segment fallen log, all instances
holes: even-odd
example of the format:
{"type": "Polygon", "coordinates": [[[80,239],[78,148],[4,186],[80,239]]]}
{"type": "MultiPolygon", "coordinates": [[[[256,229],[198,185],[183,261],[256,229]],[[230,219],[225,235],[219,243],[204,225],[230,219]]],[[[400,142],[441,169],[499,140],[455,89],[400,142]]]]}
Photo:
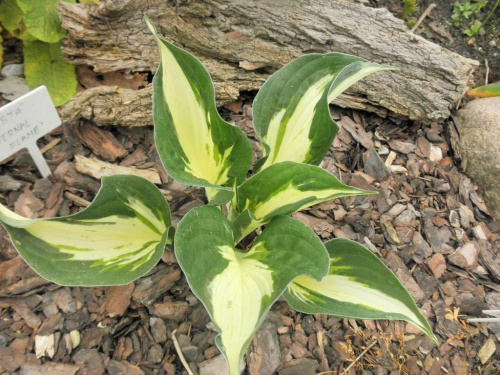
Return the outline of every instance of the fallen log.
{"type": "MultiPolygon", "coordinates": [[[[392,16],[386,9],[372,8],[340,0],[263,0],[256,2],[241,0],[212,0],[167,2],[163,0],[107,0],[95,5],[60,2],[58,8],[64,28],[69,30],[62,49],[65,58],[74,65],[89,65],[98,73],[125,70],[142,72],[155,70],[159,60],[156,44],[143,23],[143,14],[148,15],[167,39],[193,53],[206,65],[214,80],[219,104],[235,101],[241,91],[257,90],[272,72],[304,53],[322,53],[334,51],[360,56],[372,61],[398,67],[399,71],[383,72],[370,76],[350,89],[335,102],[339,105],[376,112],[380,115],[391,114],[425,122],[439,121],[449,117],[449,110],[461,97],[478,62],[449,51],[409,31],[404,22],[392,16]]],[[[144,113],[149,116],[151,103],[149,98],[145,98],[144,89],[131,94],[142,97],[130,103],[142,103],[144,113]]],[[[75,98],[70,107],[77,108],[80,104],[93,102],[85,94],[75,98]]],[[[114,123],[121,126],[127,122],[117,118],[114,123]]],[[[93,93],[97,96],[108,89],[98,89],[93,93]]]]}

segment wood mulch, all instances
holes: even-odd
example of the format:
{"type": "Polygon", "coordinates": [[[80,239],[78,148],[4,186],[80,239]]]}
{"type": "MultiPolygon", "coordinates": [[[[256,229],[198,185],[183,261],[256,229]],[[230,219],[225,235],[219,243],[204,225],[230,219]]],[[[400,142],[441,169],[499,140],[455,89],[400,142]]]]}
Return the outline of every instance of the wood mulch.
{"type": "MultiPolygon", "coordinates": [[[[398,123],[369,114],[332,107],[332,116],[343,126],[322,166],[346,183],[361,188],[379,191],[379,195],[341,199],[319,205],[293,216],[312,227],[323,240],[344,237],[359,241],[379,256],[399,276],[428,318],[442,345],[437,347],[410,324],[402,322],[362,321],[320,315],[308,316],[292,311],[283,300],[276,303],[269,317],[252,342],[246,361],[246,371],[251,374],[406,374],[496,374],[500,371],[498,348],[500,324],[467,323],[467,317],[480,317],[483,309],[500,309],[500,263],[496,257],[500,243],[500,222],[492,219],[477,187],[458,169],[460,154],[453,122],[427,126],[411,123],[398,123]]],[[[120,287],[68,288],[49,283],[37,275],[19,258],[5,231],[0,229],[0,373],[49,374],[186,374],[174,345],[173,334],[194,374],[222,374],[224,363],[214,343],[216,334],[203,307],[190,291],[171,250],[167,249],[160,263],[147,275],[134,283],[120,287]]],[[[171,206],[174,225],[188,210],[205,203],[203,190],[179,184],[167,176],[155,151],[152,128],[99,128],[88,121],[75,128],[59,129],[39,141],[54,175],[42,180],[28,154],[22,151],[0,165],[0,201],[22,215],[28,217],[51,217],[75,213],[87,206],[99,188],[101,175],[128,172],[141,175],[158,184],[171,206]]],[[[224,117],[241,127],[249,136],[258,153],[251,117],[252,94],[222,109],[224,117]]]]}
{"type": "MultiPolygon", "coordinates": [[[[399,120],[383,119],[374,115],[332,107],[332,116],[343,126],[322,166],[352,186],[379,191],[379,195],[343,199],[321,204],[293,216],[311,226],[323,240],[344,237],[359,241],[381,258],[403,282],[428,318],[440,342],[439,348],[411,325],[403,322],[363,321],[320,315],[309,316],[295,312],[283,301],[278,301],[252,342],[246,358],[246,373],[253,374],[305,375],[312,374],[500,374],[500,323],[469,323],[467,317],[483,317],[482,310],[500,308],[500,222],[492,218],[478,188],[460,169],[461,157],[457,133],[452,121],[427,126],[399,120]]],[[[66,288],[46,281],[31,270],[17,254],[4,230],[0,225],[0,374],[169,374],[187,374],[174,345],[175,340],[194,374],[217,375],[224,373],[225,363],[214,343],[216,334],[204,308],[190,291],[170,248],[166,250],[161,262],[147,275],[134,283],[120,287],[66,288]]],[[[205,203],[204,191],[177,183],[167,176],[155,150],[152,128],[100,128],[82,120],[76,128],[62,127],[38,141],[54,174],[49,179],[41,179],[28,153],[21,152],[0,163],[0,202],[26,217],[54,217],[79,212],[91,202],[100,186],[99,179],[108,174],[131,173],[142,176],[157,184],[171,205],[174,226],[190,209],[205,203]]],[[[241,127],[249,135],[257,155],[260,150],[252,128],[251,111],[253,93],[221,109],[225,118],[241,127]]],[[[120,84],[135,89],[145,84],[145,77],[136,75],[125,82],[120,74],[96,78],[82,67],[79,71],[79,82],[87,87],[97,84],[120,84]]],[[[433,11],[418,32],[445,45],[450,36],[442,24],[450,15],[433,11]]],[[[6,41],[14,45],[4,59],[9,63],[22,62],[18,43],[6,41]]],[[[373,3],[393,4],[396,15],[401,11],[401,1],[385,0],[373,3]]],[[[453,34],[452,47],[460,45],[460,34],[453,34]]],[[[439,0],[437,9],[450,11],[443,1],[439,0]]],[[[430,1],[421,0],[421,12],[430,1]]],[[[0,97],[0,106],[7,102],[0,97]]]]}

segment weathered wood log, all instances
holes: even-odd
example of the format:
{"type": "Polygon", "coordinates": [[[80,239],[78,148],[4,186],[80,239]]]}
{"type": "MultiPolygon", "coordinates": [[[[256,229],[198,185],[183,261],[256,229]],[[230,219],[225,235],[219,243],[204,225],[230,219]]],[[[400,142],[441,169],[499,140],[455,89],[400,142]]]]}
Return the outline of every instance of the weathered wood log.
{"type": "Polygon", "coordinates": [[[68,103],[60,109],[60,115],[66,124],[76,124],[80,118],[87,119],[101,126],[114,125],[119,125],[127,127],[144,126],[152,125],[152,88],[150,84],[144,89],[138,90],[126,89],[115,86],[100,86],[88,89],[77,95],[68,103]]]}
{"type": "MultiPolygon", "coordinates": [[[[163,0],[103,0],[97,5],[59,3],[58,8],[63,25],[69,32],[63,44],[63,53],[68,61],[77,65],[90,65],[97,72],[107,72],[119,70],[154,71],[159,61],[156,44],[143,23],[143,14],[148,15],[166,38],[192,52],[206,65],[214,80],[219,104],[237,99],[240,91],[258,89],[271,73],[293,59],[305,53],[336,51],[361,56],[371,61],[397,66],[399,71],[378,73],[357,84],[338,100],[337,104],[377,112],[383,116],[386,112],[426,122],[443,120],[449,116],[449,108],[462,96],[472,72],[478,62],[453,53],[410,32],[403,21],[395,18],[385,9],[371,8],[339,0],[262,0],[255,2],[240,0],[211,0],[167,2],[163,0]]],[[[136,95],[143,95],[140,89],[136,95]]],[[[146,108],[151,108],[148,100],[146,108]]],[[[123,125],[118,118],[117,123],[123,125]]]]}

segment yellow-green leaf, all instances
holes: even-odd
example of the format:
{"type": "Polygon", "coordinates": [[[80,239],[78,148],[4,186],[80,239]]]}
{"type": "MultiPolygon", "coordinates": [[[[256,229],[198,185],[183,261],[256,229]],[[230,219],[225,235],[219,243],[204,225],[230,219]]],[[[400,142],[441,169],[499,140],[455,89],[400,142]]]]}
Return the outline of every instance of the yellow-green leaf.
{"type": "Polygon", "coordinates": [[[0,22],[5,29],[13,36],[20,39],[25,40],[35,40],[35,38],[28,33],[25,26],[23,22],[23,14],[16,1],[17,0],[2,0],[0,3],[0,22]]]}
{"type": "Polygon", "coordinates": [[[239,214],[234,222],[238,234],[235,240],[239,240],[252,231],[278,215],[288,215],[316,204],[342,197],[356,195],[372,194],[377,192],[366,191],[344,185],[332,174],[317,166],[292,162],[282,162],[271,166],[259,172],[246,181],[238,188],[236,197],[233,204],[239,214]]]}
{"type": "Polygon", "coordinates": [[[0,220],[10,235],[14,245],[20,254],[31,267],[43,277],[58,284],[73,286],[116,285],[129,283],[148,272],[161,258],[171,228],[169,207],[160,191],[150,181],[134,176],[119,175],[103,178],[101,190],[87,209],[71,216],[48,219],[26,219],[10,211],[0,204],[0,220]]]}
{"type": "Polygon", "coordinates": [[[239,375],[240,362],[255,332],[261,324],[270,308],[293,278],[299,275],[306,275],[318,280],[328,272],[328,255],[321,241],[311,229],[302,223],[285,216],[280,216],[273,219],[262,233],[255,241],[250,251],[244,251],[234,248],[234,228],[219,209],[213,206],[205,206],[190,211],[179,224],[175,237],[175,250],[178,261],[194,294],[201,300],[215,324],[219,334],[215,341],[229,363],[230,375],[239,375]]]}
{"type": "Polygon", "coordinates": [[[404,320],[413,324],[427,334],[431,339],[437,343],[436,339],[429,324],[417,307],[411,296],[394,274],[371,252],[356,242],[345,239],[335,239],[325,243],[330,257],[330,269],[328,275],[319,281],[303,276],[297,278],[292,282],[284,295],[287,302],[296,310],[310,314],[328,314],[343,317],[362,319],[381,319],[404,320]]]}
{"type": "Polygon", "coordinates": [[[265,168],[273,164],[286,161],[292,161],[318,165],[325,155],[338,131],[338,126],[330,116],[329,105],[339,94],[364,77],[375,72],[394,68],[369,62],[358,57],[337,53],[330,53],[325,55],[315,54],[301,56],[273,74],[262,87],[255,99],[253,106],[253,115],[254,127],[262,145],[264,157],[256,163],[257,168],[265,168]]]}
{"type": "Polygon", "coordinates": [[[145,20],[156,39],[160,50],[161,62],[153,80],[153,117],[155,125],[155,139],[158,152],[168,173],[177,180],[187,184],[228,190],[243,181],[250,166],[252,154],[250,143],[242,130],[224,121],[217,112],[214,89],[209,73],[205,68],[194,56],[159,37],[150,21],[145,20]]]}
{"type": "Polygon", "coordinates": [[[65,62],[62,57],[60,43],[47,43],[37,41],[33,42],[24,42],[24,62],[26,81],[31,90],[42,85],[46,86],[53,101],[56,107],[64,104],[70,100],[76,92],[77,83],[75,67],[65,62]]]}
{"type": "Polygon", "coordinates": [[[495,82],[497,83],[494,83],[478,87],[472,90],[467,91],[466,94],[468,96],[481,98],[492,97],[500,96],[500,82],[495,82]]]}
{"type": "MultiPolygon", "coordinates": [[[[17,0],[17,3],[23,14],[23,20],[29,33],[41,41],[49,43],[54,43],[60,41],[65,36],[66,32],[62,27],[56,8],[56,5],[59,0],[17,0]]],[[[62,0],[66,2],[75,3],[75,0],[62,0]]]]}

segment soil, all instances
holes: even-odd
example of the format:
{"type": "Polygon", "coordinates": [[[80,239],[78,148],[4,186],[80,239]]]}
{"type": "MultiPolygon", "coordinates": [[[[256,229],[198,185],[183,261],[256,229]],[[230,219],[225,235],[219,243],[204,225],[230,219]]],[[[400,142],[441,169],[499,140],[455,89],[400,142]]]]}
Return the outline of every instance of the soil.
{"type": "MultiPolygon", "coordinates": [[[[450,50],[460,54],[480,61],[481,67],[476,73],[475,85],[479,86],[485,84],[486,75],[489,83],[500,80],[500,22],[500,7],[497,8],[490,19],[475,37],[470,38],[463,32],[477,19],[482,22],[493,9],[495,4],[493,0],[488,1],[486,6],[482,9],[479,17],[460,20],[458,25],[453,25],[452,18],[455,0],[418,0],[419,11],[410,15],[408,19],[418,19],[431,4],[437,5],[423,21],[417,29],[416,33],[450,50]],[[488,74],[485,72],[488,65],[488,74]]],[[[374,5],[386,7],[397,17],[401,17],[403,6],[403,0],[373,0],[374,5]]],[[[471,4],[475,1],[470,0],[471,4]]],[[[462,0],[458,2],[466,2],[462,0]]]]}
{"type": "MultiPolygon", "coordinates": [[[[372,114],[332,107],[332,115],[343,127],[322,165],[350,185],[379,191],[380,195],[343,199],[321,204],[293,216],[308,224],[325,240],[342,236],[358,241],[374,252],[397,274],[428,318],[440,342],[438,347],[412,326],[403,322],[343,319],[319,314],[310,316],[295,312],[279,300],[252,342],[246,358],[246,371],[250,374],[306,375],[311,374],[500,374],[500,323],[468,323],[468,317],[484,317],[482,310],[500,309],[500,264],[497,258],[500,247],[500,223],[492,217],[477,187],[460,169],[460,149],[452,120],[426,126],[410,122],[397,124],[372,114]],[[374,149],[381,159],[367,157],[374,149]],[[382,169],[387,168],[389,173],[377,174],[382,169]]],[[[174,345],[175,338],[193,374],[223,375],[224,363],[214,343],[215,333],[204,308],[190,291],[171,249],[167,248],[161,261],[149,274],[129,285],[104,288],[68,288],[49,283],[33,272],[18,256],[5,231],[0,226],[0,374],[188,374],[174,345]]],[[[47,148],[44,155],[54,174],[43,180],[27,153],[21,152],[0,163],[0,201],[19,213],[31,217],[48,217],[78,212],[91,202],[99,186],[98,179],[76,172],[75,154],[153,173],[147,178],[155,179],[169,201],[175,225],[190,208],[206,203],[203,190],[182,185],[167,176],[155,151],[151,128],[99,128],[89,121],[76,129],[60,128],[40,140],[39,146],[47,148]],[[103,152],[102,143],[112,145],[103,152]]],[[[499,79],[498,48],[484,35],[470,45],[458,29],[440,27],[451,15],[450,1],[435,1],[437,7],[418,29],[422,35],[453,50],[484,62],[477,81],[486,77],[485,58],[490,62],[489,80],[499,79]]],[[[247,93],[236,102],[221,108],[224,118],[240,126],[259,150],[251,124],[251,110],[254,93],[247,93]]],[[[18,42],[10,38],[4,65],[22,61],[18,42]]],[[[401,1],[381,1],[377,3],[400,15],[401,1]]],[[[429,2],[422,0],[420,4],[421,13],[429,2]]]]}

